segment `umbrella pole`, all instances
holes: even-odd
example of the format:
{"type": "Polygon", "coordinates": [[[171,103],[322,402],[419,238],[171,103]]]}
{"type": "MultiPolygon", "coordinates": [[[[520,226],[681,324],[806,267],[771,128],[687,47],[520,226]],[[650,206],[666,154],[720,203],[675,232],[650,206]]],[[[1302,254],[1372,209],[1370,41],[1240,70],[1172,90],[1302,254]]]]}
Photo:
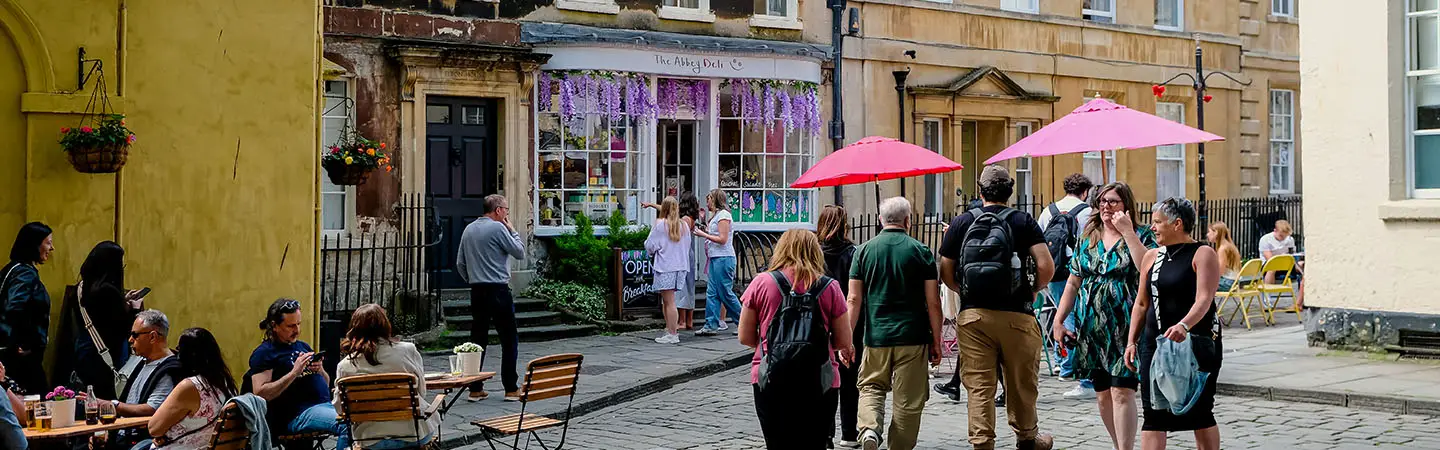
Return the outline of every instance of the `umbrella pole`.
{"type": "Polygon", "coordinates": [[[880,187],[878,183],[878,177],[875,177],[874,186],[876,201],[876,207],[877,205],[876,213],[878,218],[879,212],[879,207],[881,202],[881,198],[880,187]]]}

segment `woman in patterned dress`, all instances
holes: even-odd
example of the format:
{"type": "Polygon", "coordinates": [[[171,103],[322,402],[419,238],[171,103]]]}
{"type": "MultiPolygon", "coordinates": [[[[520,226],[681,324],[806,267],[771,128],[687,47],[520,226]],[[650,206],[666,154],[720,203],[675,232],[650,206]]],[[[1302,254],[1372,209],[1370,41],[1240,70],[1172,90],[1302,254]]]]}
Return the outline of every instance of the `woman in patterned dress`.
{"type": "Polygon", "coordinates": [[[1073,347],[1075,372],[1082,375],[1088,373],[1097,393],[1096,401],[1102,419],[1116,449],[1134,450],[1138,420],[1134,394],[1139,385],[1139,374],[1125,366],[1123,357],[1128,337],[1131,307],[1138,288],[1138,264],[1149,249],[1157,246],[1152,230],[1136,221],[1134,196],[1127,184],[1116,182],[1102,187],[1094,198],[1094,209],[1099,213],[1091,215],[1070,265],[1070,276],[1055,317],[1054,342],[1073,347]],[[1070,331],[1061,322],[1074,309],[1077,331],[1070,331]]]}
{"type": "Polygon", "coordinates": [[[180,382],[157,410],[148,423],[148,431],[155,441],[153,447],[182,450],[207,448],[212,441],[224,404],[238,392],[236,386],[213,335],[205,328],[191,328],[184,331],[179,339],[176,351],[183,370],[192,375],[180,382]]]}

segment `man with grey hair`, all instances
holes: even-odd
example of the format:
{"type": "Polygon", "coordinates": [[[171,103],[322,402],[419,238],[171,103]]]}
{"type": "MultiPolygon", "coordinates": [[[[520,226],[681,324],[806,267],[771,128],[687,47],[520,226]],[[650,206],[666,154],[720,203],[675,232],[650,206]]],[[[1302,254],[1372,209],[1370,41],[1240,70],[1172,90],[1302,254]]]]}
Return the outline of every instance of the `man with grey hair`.
{"type": "Polygon", "coordinates": [[[915,447],[924,405],[928,397],[928,364],[939,363],[942,316],[934,255],[927,246],[907,235],[911,222],[911,204],[901,196],[882,201],[879,214],[885,227],[878,235],[858,248],[852,262],[848,294],[849,318],[852,327],[865,320],[864,342],[866,350],[860,362],[857,384],[860,392],[857,427],[864,450],[875,450],[880,446],[887,393],[893,392],[893,417],[888,428],[889,449],[909,450],[915,447]]]}
{"type": "MultiPolygon", "coordinates": [[[[519,401],[519,390],[516,363],[518,356],[518,338],[512,291],[509,286],[510,279],[509,258],[523,259],[525,255],[521,237],[510,222],[508,202],[502,195],[493,194],[484,198],[484,215],[466,226],[460,240],[457,259],[457,273],[471,288],[472,337],[483,346],[487,341],[492,319],[498,332],[502,348],[502,360],[501,375],[506,401],[519,401]]],[[[481,384],[471,385],[468,400],[477,401],[488,397],[481,384]]]]}
{"type": "MultiPolygon", "coordinates": [[[[147,417],[152,416],[183,377],[180,362],[171,351],[168,342],[170,324],[166,315],[158,310],[150,309],[139,313],[132,325],[128,338],[131,349],[132,358],[120,371],[129,377],[118,399],[106,400],[114,405],[119,417],[147,417]]],[[[146,439],[145,433],[122,431],[112,436],[110,448],[130,448],[146,439]]]]}
{"type": "Polygon", "coordinates": [[[940,249],[940,275],[946,286],[960,294],[961,310],[957,317],[960,379],[968,392],[969,442],[976,449],[993,450],[995,438],[995,396],[997,384],[1002,377],[1007,395],[1007,416],[1020,450],[1050,450],[1054,443],[1050,435],[1039,432],[1037,411],[1039,356],[1042,345],[1041,333],[1032,308],[1033,300],[1053,275],[1054,265],[1039,225],[1030,214],[1010,208],[1007,204],[1013,192],[1014,181],[1004,167],[992,165],[984,168],[979,178],[979,189],[985,205],[957,216],[949,227],[940,249]]]}

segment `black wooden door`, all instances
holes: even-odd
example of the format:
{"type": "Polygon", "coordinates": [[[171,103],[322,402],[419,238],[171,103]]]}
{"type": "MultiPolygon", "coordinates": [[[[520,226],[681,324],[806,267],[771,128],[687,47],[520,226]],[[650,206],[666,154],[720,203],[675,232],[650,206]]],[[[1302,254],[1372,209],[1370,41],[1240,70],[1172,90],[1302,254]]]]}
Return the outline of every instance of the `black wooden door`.
{"type": "Polygon", "coordinates": [[[465,287],[465,283],[454,269],[460,237],[466,225],[483,214],[483,198],[498,191],[497,169],[498,165],[497,149],[496,106],[494,99],[442,97],[429,97],[425,108],[426,132],[426,158],[428,193],[432,195],[442,237],[438,247],[430,250],[428,266],[436,284],[441,288],[465,287]]]}

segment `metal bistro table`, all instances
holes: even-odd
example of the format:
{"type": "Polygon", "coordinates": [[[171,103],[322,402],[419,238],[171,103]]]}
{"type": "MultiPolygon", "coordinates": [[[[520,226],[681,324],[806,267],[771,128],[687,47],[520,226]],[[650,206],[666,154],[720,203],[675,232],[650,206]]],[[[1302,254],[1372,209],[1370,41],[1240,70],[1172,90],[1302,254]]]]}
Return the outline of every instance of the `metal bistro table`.
{"type": "Polygon", "coordinates": [[[106,424],[87,425],[82,421],[75,425],[62,428],[54,428],[42,432],[34,429],[26,428],[24,434],[27,440],[58,439],[90,435],[94,433],[144,427],[148,425],[149,417],[127,417],[117,419],[114,423],[106,424]]]}
{"type": "Polygon", "coordinates": [[[442,390],[449,400],[442,400],[441,415],[446,414],[457,401],[463,397],[471,384],[487,381],[495,376],[495,372],[480,372],[479,374],[470,376],[457,376],[446,374],[438,376],[431,374],[427,375],[425,382],[427,390],[436,389],[442,390]]]}

